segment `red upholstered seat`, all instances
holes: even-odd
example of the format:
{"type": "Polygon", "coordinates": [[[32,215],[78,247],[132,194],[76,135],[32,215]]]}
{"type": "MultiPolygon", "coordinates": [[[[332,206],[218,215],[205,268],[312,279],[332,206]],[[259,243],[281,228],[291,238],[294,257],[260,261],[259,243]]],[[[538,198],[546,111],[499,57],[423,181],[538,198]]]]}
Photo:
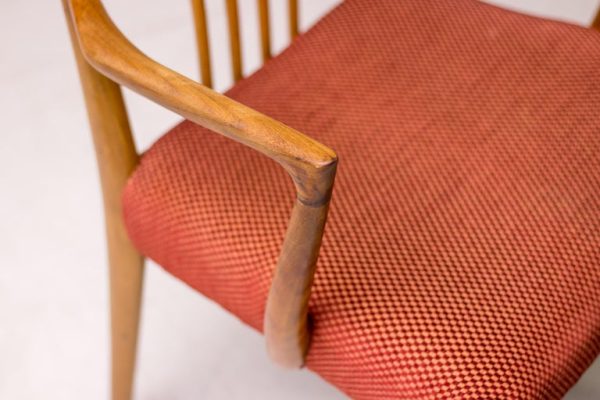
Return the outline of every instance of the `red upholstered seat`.
{"type": "MultiPolygon", "coordinates": [[[[339,152],[340,164],[311,303],[316,328],[307,366],[356,399],[561,398],[600,351],[600,34],[585,29],[528,17],[469,0],[348,0],[259,72],[236,85],[228,95],[311,136],[339,152]]],[[[290,180],[278,165],[253,151],[191,123],[183,121],[148,150],[124,191],[125,217],[131,237],[142,252],[194,288],[213,299],[254,328],[261,330],[267,293],[295,194],[290,180]]]]}

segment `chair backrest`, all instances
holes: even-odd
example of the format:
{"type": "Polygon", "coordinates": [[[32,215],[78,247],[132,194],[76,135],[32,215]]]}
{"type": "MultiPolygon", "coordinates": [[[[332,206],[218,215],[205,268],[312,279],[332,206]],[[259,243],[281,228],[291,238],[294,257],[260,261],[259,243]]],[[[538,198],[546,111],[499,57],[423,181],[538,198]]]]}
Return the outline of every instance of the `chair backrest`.
{"type": "MultiPolygon", "coordinates": [[[[207,21],[207,16],[205,8],[205,0],[192,0],[196,35],[202,80],[203,84],[212,88],[212,76],[210,60],[210,41],[208,36],[207,21]]],[[[235,81],[242,79],[242,64],[240,35],[237,0],[225,0],[227,9],[233,77],[235,81]]],[[[263,62],[268,60],[271,56],[270,25],[268,0],[256,0],[259,11],[261,41],[263,62]]],[[[298,33],[298,0],[288,0],[289,25],[290,37],[293,39],[298,33]]]]}

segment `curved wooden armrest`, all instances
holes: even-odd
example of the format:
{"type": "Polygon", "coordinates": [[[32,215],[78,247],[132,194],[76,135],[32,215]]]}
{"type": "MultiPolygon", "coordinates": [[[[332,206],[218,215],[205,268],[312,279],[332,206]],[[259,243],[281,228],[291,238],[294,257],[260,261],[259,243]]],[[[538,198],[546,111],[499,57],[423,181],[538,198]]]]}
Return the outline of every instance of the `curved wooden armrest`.
{"type": "Polygon", "coordinates": [[[307,326],[309,295],[336,171],[337,157],[334,151],[293,129],[183,76],[152,60],[130,43],[109,18],[100,0],[67,0],[71,17],[82,53],[88,63],[104,75],[200,125],[249,146],[278,162],[292,176],[297,192],[297,197],[267,303],[265,318],[265,332],[269,354],[279,364],[289,367],[302,367],[309,343],[309,334],[307,326]]]}

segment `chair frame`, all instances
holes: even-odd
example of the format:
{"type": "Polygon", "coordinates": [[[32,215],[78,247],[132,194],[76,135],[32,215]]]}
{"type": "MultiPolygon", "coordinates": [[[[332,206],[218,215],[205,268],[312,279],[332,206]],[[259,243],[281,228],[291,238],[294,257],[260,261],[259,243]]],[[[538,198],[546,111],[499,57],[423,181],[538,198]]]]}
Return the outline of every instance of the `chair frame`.
{"type": "MultiPolygon", "coordinates": [[[[267,301],[264,324],[268,353],[273,360],[284,367],[297,368],[302,366],[309,347],[308,303],[337,168],[338,158],[334,151],[297,131],[256,111],[212,90],[212,81],[208,31],[204,0],[191,0],[197,42],[202,84],[187,78],[149,58],[128,41],[110,19],[100,0],[62,0],[78,68],[93,136],[103,195],[110,277],[112,377],[112,399],[117,400],[131,399],[134,373],[143,277],[143,257],[130,242],[123,221],[121,201],[121,192],[139,161],[122,95],[120,84],[202,126],[254,149],[278,162],[290,175],[295,185],[297,195],[267,301]]],[[[237,0],[225,0],[228,15],[232,72],[235,82],[243,77],[237,0]]],[[[271,57],[268,0],[258,0],[262,57],[265,62],[271,57]]],[[[292,40],[298,33],[298,0],[288,0],[290,36],[292,40]]],[[[592,23],[593,28],[600,29],[600,11],[592,23]]]]}
{"type": "MultiPolygon", "coordinates": [[[[267,301],[264,324],[268,352],[273,360],[284,367],[297,368],[302,366],[309,346],[308,302],[337,168],[337,154],[329,148],[285,125],[210,89],[212,84],[205,10],[203,0],[192,0],[203,85],[185,77],[152,60],[131,44],[112,22],[100,0],[62,0],[81,80],[95,147],[103,195],[109,258],[110,280],[112,354],[112,399],[131,399],[135,363],[143,276],[143,258],[129,240],[122,217],[121,192],[139,161],[139,155],[135,147],[120,87],[122,85],[198,124],[250,147],[277,161],[290,175],[295,185],[297,195],[267,301]]],[[[233,72],[235,80],[242,78],[237,0],[226,0],[229,19],[233,72]]],[[[268,1],[258,0],[261,29],[262,56],[265,61],[270,57],[268,1]]],[[[293,38],[298,30],[297,0],[289,0],[290,14],[290,33],[293,38]]]]}

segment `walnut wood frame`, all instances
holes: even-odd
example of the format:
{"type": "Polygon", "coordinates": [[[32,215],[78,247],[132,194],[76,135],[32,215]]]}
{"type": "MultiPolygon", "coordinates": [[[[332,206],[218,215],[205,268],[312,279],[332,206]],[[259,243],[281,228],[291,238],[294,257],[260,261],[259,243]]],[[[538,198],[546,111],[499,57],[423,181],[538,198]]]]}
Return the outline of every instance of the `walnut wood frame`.
{"type": "MultiPolygon", "coordinates": [[[[111,21],[100,0],[62,0],[67,18],[83,89],[98,160],[103,193],[108,242],[111,294],[112,378],[112,399],[130,399],[132,391],[143,272],[143,259],[130,242],[124,227],[120,199],[121,189],[139,161],[119,85],[125,86],[161,105],[200,125],[248,146],[275,160],[289,173],[296,187],[297,196],[267,301],[264,325],[268,353],[275,362],[286,367],[302,367],[308,349],[310,337],[308,326],[308,301],[332,192],[337,166],[337,156],[331,149],[287,126],[210,89],[211,77],[206,18],[203,0],[192,0],[203,85],[193,81],[155,62],[131,44],[111,21]]],[[[233,76],[236,80],[242,77],[237,6],[236,0],[226,0],[229,18],[233,76]]],[[[270,57],[269,23],[267,1],[258,0],[264,61],[270,57]]],[[[297,0],[289,0],[290,36],[295,37],[298,29],[297,0]]]]}

